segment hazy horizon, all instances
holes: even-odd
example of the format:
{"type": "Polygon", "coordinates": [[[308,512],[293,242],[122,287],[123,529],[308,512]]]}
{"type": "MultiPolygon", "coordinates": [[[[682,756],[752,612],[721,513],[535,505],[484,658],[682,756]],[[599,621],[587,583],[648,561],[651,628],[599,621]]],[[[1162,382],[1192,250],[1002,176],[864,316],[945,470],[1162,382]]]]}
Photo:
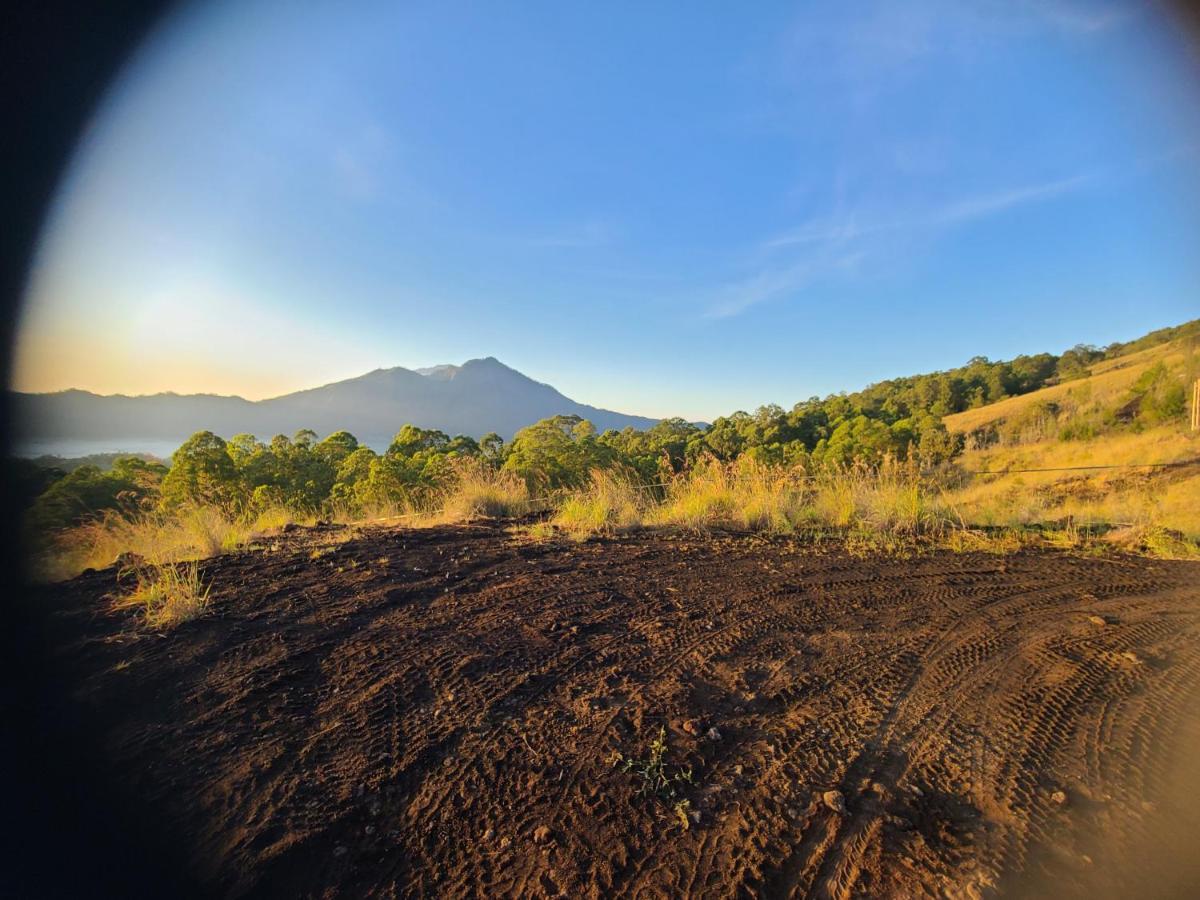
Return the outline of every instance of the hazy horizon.
{"type": "Polygon", "coordinates": [[[35,393],[77,388],[103,394],[208,393],[264,399],[397,366],[414,369],[490,356],[580,402],[632,414],[708,421],[732,411],[861,388],[885,378],[957,367],[977,354],[996,359],[1127,339],[1196,317],[1200,267],[1200,182],[1194,174],[1200,143],[1194,52],[1167,13],[1135,3],[946,4],[768,4],[747,10],[575,9],[549,4],[503,9],[476,4],[339,6],[256,1],[189,5],[162,23],[126,68],[89,126],[49,216],[22,313],[12,388],[35,393]]]}

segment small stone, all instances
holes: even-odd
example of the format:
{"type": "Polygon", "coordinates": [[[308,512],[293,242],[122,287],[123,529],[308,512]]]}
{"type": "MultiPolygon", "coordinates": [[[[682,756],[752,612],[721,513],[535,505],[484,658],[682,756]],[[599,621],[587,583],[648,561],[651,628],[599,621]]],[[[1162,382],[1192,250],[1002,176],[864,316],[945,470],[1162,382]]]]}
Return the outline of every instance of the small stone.
{"type": "Polygon", "coordinates": [[[348,851],[345,846],[337,846],[333,851],[333,855],[336,857],[341,857],[345,855],[348,851]]]}
{"type": "Polygon", "coordinates": [[[823,793],[822,798],[826,806],[837,814],[842,815],[846,814],[847,810],[843,796],[839,791],[831,790],[823,793]]]}
{"type": "Polygon", "coordinates": [[[367,835],[372,835],[376,830],[375,825],[369,825],[365,827],[364,832],[367,835]]]}
{"type": "Polygon", "coordinates": [[[723,738],[720,732],[715,726],[709,729],[707,733],[707,738],[712,741],[719,741],[723,738]]]}
{"type": "Polygon", "coordinates": [[[534,843],[542,844],[548,842],[551,836],[551,831],[548,826],[542,825],[535,830],[533,834],[534,843]]]}
{"type": "Polygon", "coordinates": [[[129,551],[125,551],[117,555],[114,559],[113,564],[122,568],[135,568],[145,565],[145,558],[139,554],[129,551]]]}
{"type": "Polygon", "coordinates": [[[1067,797],[1064,791],[1060,790],[1056,790],[1051,794],[1050,798],[1054,803],[1061,806],[1065,804],[1067,800],[1067,797]]]}
{"type": "Polygon", "coordinates": [[[695,736],[700,734],[701,728],[699,721],[695,719],[688,719],[682,725],[683,731],[687,733],[695,736]]]}

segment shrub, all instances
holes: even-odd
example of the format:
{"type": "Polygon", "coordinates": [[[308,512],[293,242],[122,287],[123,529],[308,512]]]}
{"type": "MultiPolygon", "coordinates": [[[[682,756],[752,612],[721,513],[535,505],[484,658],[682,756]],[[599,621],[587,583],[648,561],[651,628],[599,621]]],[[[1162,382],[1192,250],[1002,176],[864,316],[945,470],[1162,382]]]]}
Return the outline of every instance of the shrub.
{"type": "Polygon", "coordinates": [[[140,607],[146,624],[155,628],[170,628],[199,617],[208,606],[210,590],[202,581],[196,563],[180,565],[171,565],[143,567],[137,570],[137,585],[133,591],[120,599],[117,605],[140,607]]]}
{"type": "Polygon", "coordinates": [[[643,520],[647,501],[646,491],[638,487],[629,472],[597,469],[592,471],[589,485],[584,489],[568,495],[561,503],[552,520],[553,524],[577,539],[585,539],[594,534],[628,530],[640,526],[643,520]]]}

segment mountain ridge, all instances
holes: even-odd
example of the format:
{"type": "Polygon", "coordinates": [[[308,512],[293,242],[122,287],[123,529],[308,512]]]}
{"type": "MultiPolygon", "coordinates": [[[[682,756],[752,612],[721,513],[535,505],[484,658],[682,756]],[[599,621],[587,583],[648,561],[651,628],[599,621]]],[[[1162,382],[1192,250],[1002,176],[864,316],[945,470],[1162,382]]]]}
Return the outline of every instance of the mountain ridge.
{"type": "Polygon", "coordinates": [[[626,414],[581,403],[489,356],[468,360],[460,365],[445,364],[416,370],[399,366],[375,369],[354,377],[259,400],[248,400],[238,395],[159,393],[142,395],[102,394],[76,388],[44,393],[12,392],[21,442],[30,445],[66,441],[126,441],[134,451],[138,441],[181,441],[197,430],[210,430],[225,437],[245,431],[262,437],[309,428],[321,434],[343,429],[354,433],[364,444],[383,447],[406,421],[452,434],[482,435],[493,431],[508,439],[519,429],[552,415],[578,415],[591,420],[598,430],[651,427],[658,419],[626,414]]]}

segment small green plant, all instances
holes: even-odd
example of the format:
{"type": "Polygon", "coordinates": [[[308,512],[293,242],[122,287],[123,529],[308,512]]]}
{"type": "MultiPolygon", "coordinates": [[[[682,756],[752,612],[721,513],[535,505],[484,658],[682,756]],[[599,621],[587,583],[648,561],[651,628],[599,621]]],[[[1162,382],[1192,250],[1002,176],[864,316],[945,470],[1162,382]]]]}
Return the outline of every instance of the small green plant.
{"type": "Polygon", "coordinates": [[[623,772],[634,774],[641,780],[636,793],[640,796],[647,796],[670,807],[684,830],[689,828],[690,821],[689,817],[690,801],[681,796],[683,786],[694,784],[692,767],[675,765],[667,762],[668,747],[665,726],[661,726],[657,737],[651,742],[649,756],[643,759],[627,757],[617,751],[612,758],[612,764],[623,772]]]}

